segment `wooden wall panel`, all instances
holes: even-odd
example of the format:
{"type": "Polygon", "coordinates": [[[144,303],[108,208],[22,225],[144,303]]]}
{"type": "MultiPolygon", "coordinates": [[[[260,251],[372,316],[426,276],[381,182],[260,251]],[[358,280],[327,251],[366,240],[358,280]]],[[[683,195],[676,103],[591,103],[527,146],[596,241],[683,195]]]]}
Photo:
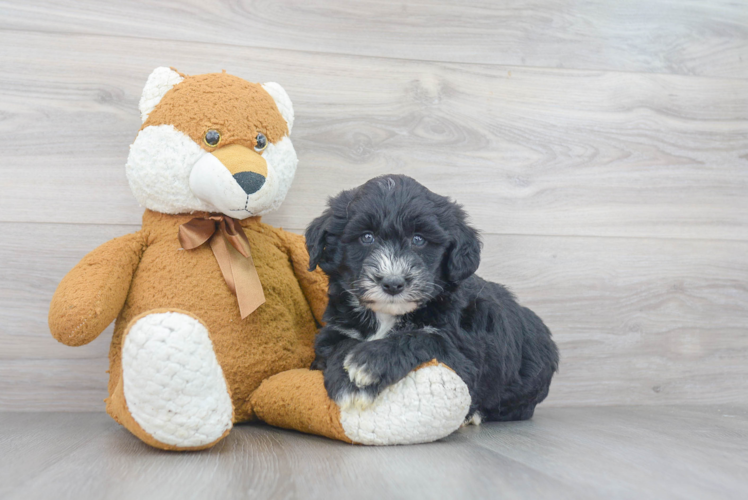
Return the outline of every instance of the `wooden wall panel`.
{"type": "MultiPolygon", "coordinates": [[[[748,321],[748,242],[615,238],[560,237],[517,235],[486,235],[480,276],[509,285],[523,303],[537,312],[550,327],[561,350],[561,370],[553,384],[548,405],[615,404],[748,403],[748,345],[745,341],[748,321]]],[[[111,327],[90,345],[74,348],[61,345],[49,335],[46,319],[48,303],[60,279],[86,252],[110,238],[130,232],[138,227],[67,224],[33,224],[1,223],[0,228],[13,245],[0,248],[0,262],[9,263],[0,276],[0,409],[102,409],[101,399],[105,396],[111,327]]]]}
{"type": "Polygon", "coordinates": [[[745,3],[726,0],[644,0],[603,2],[568,0],[486,0],[465,2],[370,0],[358,1],[322,0],[215,2],[200,0],[158,2],[146,5],[134,0],[103,1],[91,0],[71,2],[58,0],[6,3],[1,7],[0,28],[28,31],[67,32],[227,44],[315,52],[375,56],[392,58],[559,68],[601,69],[748,78],[748,8],[745,3]]]}
{"type": "Polygon", "coordinates": [[[324,55],[220,46],[220,62],[215,62],[217,46],[123,38],[0,32],[1,44],[28,48],[3,55],[0,109],[6,118],[0,124],[4,195],[0,200],[0,220],[17,221],[138,224],[142,212],[130,193],[123,170],[128,148],[140,126],[136,104],[147,75],[157,65],[172,65],[190,74],[226,68],[249,79],[281,81],[295,101],[297,120],[293,136],[301,160],[297,179],[283,207],[267,219],[275,224],[300,230],[323,208],[325,197],[384,173],[411,174],[436,192],[452,196],[466,205],[477,226],[490,233],[740,239],[748,240],[748,80],[719,80],[680,76],[528,69],[324,55]]]}
{"type": "Polygon", "coordinates": [[[356,2],[158,2],[84,2],[0,2],[0,302],[0,410],[102,410],[111,327],[87,347],[71,348],[56,343],[47,332],[47,306],[58,281],[86,253],[104,241],[139,228],[142,210],[131,196],[123,170],[129,147],[140,125],[136,104],[150,70],[163,64],[193,74],[225,69],[249,80],[281,82],[294,100],[297,119],[293,137],[301,163],[285,205],[265,221],[298,232],[323,209],[326,197],[383,173],[405,173],[464,204],[487,241],[480,274],[508,285],[552,328],[562,352],[561,372],[554,383],[547,405],[748,403],[748,65],[748,9],[742,3],[663,0],[607,3],[554,0],[526,2],[356,2]]]}

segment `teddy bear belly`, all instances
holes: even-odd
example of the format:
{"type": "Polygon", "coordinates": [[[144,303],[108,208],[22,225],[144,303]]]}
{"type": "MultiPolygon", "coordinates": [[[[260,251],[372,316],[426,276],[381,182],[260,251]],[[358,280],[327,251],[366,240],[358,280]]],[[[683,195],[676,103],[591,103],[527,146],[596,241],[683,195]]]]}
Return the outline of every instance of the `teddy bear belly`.
{"type": "Polygon", "coordinates": [[[186,311],[200,319],[207,327],[219,362],[229,385],[235,410],[235,422],[245,421],[253,417],[248,398],[265,378],[288,369],[308,367],[313,359],[313,340],[317,330],[316,324],[286,255],[272,246],[259,245],[255,242],[252,251],[265,296],[266,302],[245,319],[241,319],[236,299],[227,286],[211,250],[207,245],[187,252],[176,245],[155,244],[146,250],[133,280],[126,304],[116,323],[110,356],[111,363],[110,394],[116,385],[119,372],[121,347],[124,330],[133,318],[150,310],[165,309],[186,311]]]}

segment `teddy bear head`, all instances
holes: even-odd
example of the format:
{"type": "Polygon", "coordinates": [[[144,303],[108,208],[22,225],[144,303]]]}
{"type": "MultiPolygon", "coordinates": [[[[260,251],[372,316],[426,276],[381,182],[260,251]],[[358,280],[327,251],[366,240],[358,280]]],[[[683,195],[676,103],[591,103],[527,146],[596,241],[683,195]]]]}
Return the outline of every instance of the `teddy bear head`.
{"type": "Polygon", "coordinates": [[[147,80],[139,105],[143,125],[130,149],[126,169],[131,190],[141,205],[154,211],[171,214],[188,213],[198,211],[217,212],[239,219],[265,214],[278,208],[284,199],[293,180],[298,161],[289,136],[294,120],[292,104],[284,89],[276,83],[255,84],[225,73],[186,76],[173,69],[161,67],[153,71],[147,80]]]}

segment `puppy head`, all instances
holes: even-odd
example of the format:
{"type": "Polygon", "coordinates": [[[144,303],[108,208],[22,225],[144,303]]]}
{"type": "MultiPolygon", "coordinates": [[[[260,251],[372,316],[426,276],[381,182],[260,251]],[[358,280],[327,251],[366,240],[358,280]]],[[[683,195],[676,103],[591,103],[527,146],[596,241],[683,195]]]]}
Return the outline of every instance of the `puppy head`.
{"type": "Polygon", "coordinates": [[[447,284],[456,284],[474,274],[479,265],[481,246],[477,231],[466,223],[466,215],[460,206],[446,198],[433,193],[410,177],[391,175],[373,179],[356,189],[345,191],[330,199],[326,211],[311,223],[306,232],[307,247],[310,255],[310,270],[318,266],[348,293],[354,305],[362,305],[376,312],[399,315],[411,312],[438,295],[447,284]]]}
{"type": "Polygon", "coordinates": [[[186,76],[168,68],[158,68],[149,76],[140,101],[140,109],[143,126],[131,147],[126,167],[130,187],[141,205],[152,210],[173,214],[197,211],[220,212],[238,219],[264,214],[280,206],[292,182],[297,164],[296,154],[288,136],[293,124],[293,109],[289,98],[281,86],[275,83],[255,84],[225,73],[186,76]]]}

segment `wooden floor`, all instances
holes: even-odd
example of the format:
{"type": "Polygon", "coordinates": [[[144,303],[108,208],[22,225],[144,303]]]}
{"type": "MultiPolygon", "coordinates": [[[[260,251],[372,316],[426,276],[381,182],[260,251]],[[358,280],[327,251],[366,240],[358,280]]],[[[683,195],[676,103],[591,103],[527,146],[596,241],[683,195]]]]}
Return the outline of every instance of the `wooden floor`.
{"type": "Polygon", "coordinates": [[[237,427],[222,443],[207,452],[178,454],[150,449],[102,413],[0,413],[0,498],[6,500],[61,499],[223,499],[236,498],[383,499],[398,498],[451,499],[491,498],[558,499],[745,499],[748,492],[748,409],[725,406],[710,407],[589,407],[540,409],[532,421],[466,427],[441,442],[418,446],[365,448],[263,426],[248,425],[237,427]]]}

